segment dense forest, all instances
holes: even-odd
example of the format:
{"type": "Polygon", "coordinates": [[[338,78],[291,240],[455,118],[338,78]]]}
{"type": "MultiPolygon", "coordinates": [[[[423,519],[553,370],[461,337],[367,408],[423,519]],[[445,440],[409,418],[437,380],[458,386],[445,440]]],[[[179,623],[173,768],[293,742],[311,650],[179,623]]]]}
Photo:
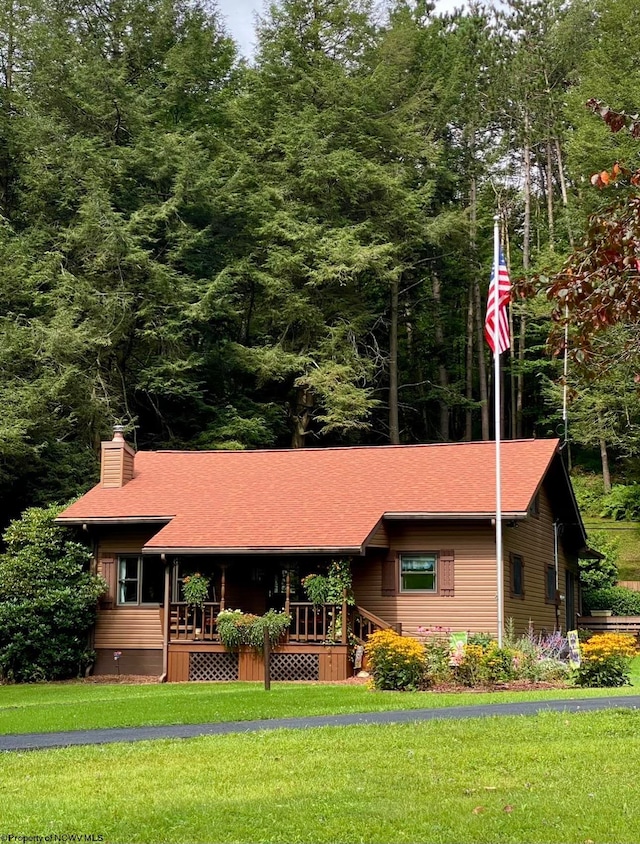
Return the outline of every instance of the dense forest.
{"type": "Polygon", "coordinates": [[[492,254],[493,216],[499,214],[505,252],[516,291],[511,310],[512,349],[503,356],[504,435],[508,437],[562,434],[562,392],[567,385],[571,442],[606,458],[633,458],[640,444],[636,367],[625,320],[600,334],[585,357],[578,330],[566,382],[562,382],[563,361],[548,339],[559,302],[548,296],[549,283],[586,239],[590,220],[625,190],[606,175],[615,162],[632,168],[640,143],[631,131],[614,132],[586,103],[594,98],[631,113],[640,107],[640,68],[636,47],[636,0],[507,0],[498,11],[473,3],[466,12],[437,17],[427,0],[391,2],[383,9],[368,0],[280,0],[259,22],[257,55],[249,62],[241,60],[213,4],[179,0],[0,0],[0,497],[6,518],[28,505],[63,501],[95,481],[99,442],[120,422],[139,448],[243,448],[449,441],[492,438],[490,358],[482,333],[492,254]]]}

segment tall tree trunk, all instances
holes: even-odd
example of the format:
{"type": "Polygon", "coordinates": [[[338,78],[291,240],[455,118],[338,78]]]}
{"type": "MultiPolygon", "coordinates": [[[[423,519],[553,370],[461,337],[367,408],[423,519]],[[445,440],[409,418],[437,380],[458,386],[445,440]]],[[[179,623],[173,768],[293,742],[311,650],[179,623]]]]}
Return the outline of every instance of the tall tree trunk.
{"type": "Polygon", "coordinates": [[[484,330],[482,319],[482,305],[481,301],[476,250],[477,246],[477,183],[475,173],[471,176],[470,191],[470,241],[474,279],[472,283],[472,306],[474,314],[476,337],[476,344],[478,364],[478,375],[481,413],[481,433],[483,441],[490,440],[490,423],[489,402],[485,353],[484,330]]]}
{"type": "Polygon", "coordinates": [[[466,382],[465,397],[467,402],[467,406],[465,410],[465,429],[464,440],[471,441],[473,437],[473,421],[471,405],[473,401],[473,349],[474,319],[473,296],[471,287],[468,292],[467,316],[466,327],[466,343],[465,376],[466,382]]]}
{"type": "Polygon", "coordinates": [[[607,495],[611,490],[611,480],[608,456],[606,441],[602,436],[600,439],[600,450],[602,466],[604,491],[607,495]]]}
{"type": "MultiPolygon", "coordinates": [[[[508,311],[510,344],[509,353],[509,396],[510,400],[509,405],[510,411],[508,415],[510,438],[512,439],[516,438],[517,432],[516,409],[516,379],[515,338],[515,330],[514,309],[512,304],[508,311]]],[[[503,235],[506,252],[507,267],[510,271],[511,264],[510,241],[508,229],[505,224],[503,235]]]]}
{"type": "MultiPolygon", "coordinates": [[[[530,267],[531,212],[531,177],[530,116],[526,108],[524,118],[525,137],[524,142],[524,210],[523,233],[523,271],[527,277],[530,267]]],[[[526,321],[526,316],[523,312],[520,321],[520,328],[518,342],[518,354],[519,370],[517,375],[516,420],[516,435],[519,439],[523,433],[523,424],[522,419],[524,388],[524,373],[522,367],[525,355],[526,321]]]]}
{"type": "Polygon", "coordinates": [[[516,425],[516,438],[523,438],[523,416],[524,374],[524,369],[526,330],[526,314],[522,312],[520,320],[520,328],[518,346],[518,359],[519,369],[517,379],[516,425]]]}
{"type": "Polygon", "coordinates": [[[412,313],[411,305],[407,304],[405,308],[405,325],[407,340],[407,352],[409,361],[412,371],[415,371],[418,382],[416,386],[419,401],[420,413],[423,425],[423,439],[427,439],[428,435],[428,417],[426,409],[427,405],[427,399],[424,387],[424,378],[422,366],[421,355],[414,355],[414,347],[412,313]]]}
{"type": "Polygon", "coordinates": [[[398,321],[399,299],[399,280],[395,277],[391,282],[390,332],[389,349],[389,439],[391,444],[400,444],[398,397],[398,321]]]}
{"type": "Polygon", "coordinates": [[[445,363],[444,334],[442,322],[441,286],[439,277],[434,274],[432,288],[436,312],[435,329],[435,338],[437,347],[438,369],[438,382],[441,392],[441,396],[438,400],[439,408],[439,436],[442,442],[450,441],[450,411],[446,397],[449,385],[448,372],[445,363]]]}
{"type": "MultiPolygon", "coordinates": [[[[469,289],[466,332],[466,358],[465,363],[466,375],[466,397],[468,404],[465,413],[465,439],[471,442],[473,435],[473,415],[471,405],[473,398],[473,347],[474,313],[473,282],[469,289]]],[[[477,264],[477,186],[475,174],[472,172],[469,190],[470,226],[469,230],[470,236],[470,253],[472,266],[475,272],[477,264]]],[[[475,167],[475,131],[470,127],[471,140],[470,144],[471,158],[472,162],[471,167],[475,167]]]]}
{"type": "Polygon", "coordinates": [[[604,424],[600,410],[597,411],[597,420],[600,433],[599,440],[604,489],[605,495],[611,491],[611,479],[609,461],[606,440],[604,436],[604,424]]]}
{"type": "Polygon", "coordinates": [[[547,196],[548,229],[549,239],[549,247],[552,252],[555,248],[555,227],[553,197],[553,165],[551,141],[549,137],[546,144],[547,161],[546,166],[547,196]]]}
{"type": "Polygon", "coordinates": [[[481,413],[482,439],[486,441],[490,439],[490,421],[489,400],[485,351],[484,328],[481,315],[483,314],[482,307],[479,282],[476,274],[473,285],[476,333],[477,340],[476,345],[478,360],[478,374],[480,391],[481,413]]]}
{"type": "Polygon", "coordinates": [[[306,436],[312,417],[312,411],[315,403],[312,392],[303,387],[299,387],[296,393],[296,406],[291,409],[290,413],[293,425],[293,429],[291,443],[291,448],[303,448],[306,444],[306,436]]]}
{"type": "Polygon", "coordinates": [[[565,210],[565,215],[567,227],[567,233],[572,250],[574,247],[574,240],[570,220],[568,214],[568,195],[563,163],[562,152],[559,139],[555,137],[555,148],[557,160],[557,164],[561,193],[563,209],[565,210]]]}

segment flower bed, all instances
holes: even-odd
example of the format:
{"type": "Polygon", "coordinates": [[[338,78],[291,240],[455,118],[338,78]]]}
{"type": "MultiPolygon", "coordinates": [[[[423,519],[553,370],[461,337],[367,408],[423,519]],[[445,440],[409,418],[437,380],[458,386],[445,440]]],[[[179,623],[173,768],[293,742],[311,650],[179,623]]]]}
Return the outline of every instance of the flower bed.
{"type": "Polygon", "coordinates": [[[619,634],[596,635],[581,644],[582,666],[577,669],[571,668],[568,659],[569,650],[566,638],[559,631],[549,635],[537,634],[531,629],[524,636],[516,637],[508,630],[502,648],[488,634],[470,634],[464,642],[458,637],[450,640],[447,630],[421,628],[422,640],[401,636],[391,630],[380,631],[370,636],[365,649],[373,686],[382,690],[436,689],[441,690],[503,688],[541,688],[564,687],[571,684],[587,686],[619,686],[628,682],[631,658],[638,651],[634,636],[619,634]]]}

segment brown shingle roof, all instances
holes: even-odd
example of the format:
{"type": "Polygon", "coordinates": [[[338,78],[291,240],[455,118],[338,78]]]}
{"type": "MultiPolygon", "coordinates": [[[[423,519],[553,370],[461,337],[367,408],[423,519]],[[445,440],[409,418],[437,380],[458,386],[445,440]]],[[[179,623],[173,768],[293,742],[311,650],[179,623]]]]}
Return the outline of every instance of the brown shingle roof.
{"type": "MultiPolygon", "coordinates": [[[[490,516],[495,508],[494,444],[490,442],[452,444],[226,452],[137,452],[134,479],[119,489],[95,487],[61,514],[61,521],[86,522],[107,520],[164,518],[169,522],[147,543],[146,549],[266,550],[271,549],[360,549],[384,514],[469,517],[490,516]]],[[[504,514],[524,514],[557,451],[558,440],[523,440],[502,442],[502,499],[504,514]]]]}

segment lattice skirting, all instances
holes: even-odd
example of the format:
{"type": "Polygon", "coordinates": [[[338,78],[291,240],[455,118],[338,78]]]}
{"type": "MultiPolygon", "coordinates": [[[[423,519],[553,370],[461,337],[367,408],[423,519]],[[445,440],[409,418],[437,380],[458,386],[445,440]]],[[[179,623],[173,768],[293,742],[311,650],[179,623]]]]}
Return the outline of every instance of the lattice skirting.
{"type": "Polygon", "coordinates": [[[226,652],[219,653],[213,652],[191,652],[189,656],[189,681],[229,681],[238,680],[239,673],[238,654],[226,652]]]}
{"type": "Polygon", "coordinates": [[[319,680],[319,654],[315,653],[278,653],[276,652],[271,654],[271,677],[274,681],[315,680],[319,680]]]}

